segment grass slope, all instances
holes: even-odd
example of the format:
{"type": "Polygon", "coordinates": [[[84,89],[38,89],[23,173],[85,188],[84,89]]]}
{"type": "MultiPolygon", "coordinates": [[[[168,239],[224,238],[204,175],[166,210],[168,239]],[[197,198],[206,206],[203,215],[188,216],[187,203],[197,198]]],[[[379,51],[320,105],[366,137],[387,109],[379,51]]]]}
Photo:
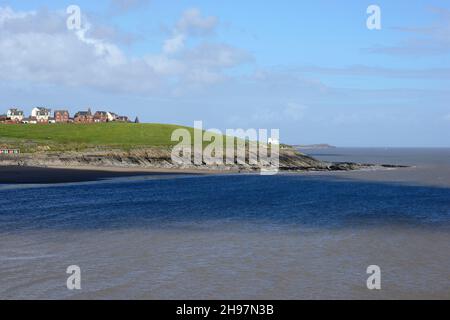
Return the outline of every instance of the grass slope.
{"type": "Polygon", "coordinates": [[[112,147],[125,149],[129,149],[137,147],[162,146],[171,146],[177,144],[177,142],[171,142],[171,136],[173,131],[179,128],[189,129],[193,138],[193,128],[189,128],[175,125],[155,124],[111,123],[102,123],[100,124],[89,124],[85,125],[65,124],[33,125],[12,125],[0,124],[0,146],[21,148],[23,152],[31,152],[41,150],[52,150],[56,151],[71,150],[80,150],[92,147],[112,147]]]}

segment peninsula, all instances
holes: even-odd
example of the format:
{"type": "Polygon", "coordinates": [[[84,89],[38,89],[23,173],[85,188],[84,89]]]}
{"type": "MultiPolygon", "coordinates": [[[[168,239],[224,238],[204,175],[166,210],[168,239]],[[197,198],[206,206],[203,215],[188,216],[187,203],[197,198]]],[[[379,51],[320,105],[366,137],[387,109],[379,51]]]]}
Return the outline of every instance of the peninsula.
{"type": "MultiPolygon", "coordinates": [[[[262,169],[258,166],[238,163],[214,166],[204,164],[198,165],[190,164],[182,166],[171,162],[171,151],[176,142],[171,141],[171,135],[174,130],[181,128],[194,132],[193,128],[174,125],[134,123],[95,123],[91,124],[62,124],[28,125],[18,124],[0,125],[0,150],[14,150],[14,152],[6,152],[0,153],[0,167],[3,167],[0,183],[10,183],[15,181],[13,177],[8,178],[6,167],[21,167],[36,168],[79,169],[94,171],[108,171],[110,175],[100,174],[100,178],[112,176],[111,172],[116,172],[118,176],[133,175],[158,172],[175,173],[200,173],[253,172],[262,169]]],[[[280,149],[280,171],[316,171],[353,170],[370,167],[371,165],[351,163],[333,163],[323,162],[301,153],[292,147],[283,145],[280,149]]],[[[78,175],[80,179],[55,179],[59,182],[86,180],[83,175],[78,175]]],[[[38,182],[38,178],[32,179],[20,178],[25,182],[38,182]]]]}

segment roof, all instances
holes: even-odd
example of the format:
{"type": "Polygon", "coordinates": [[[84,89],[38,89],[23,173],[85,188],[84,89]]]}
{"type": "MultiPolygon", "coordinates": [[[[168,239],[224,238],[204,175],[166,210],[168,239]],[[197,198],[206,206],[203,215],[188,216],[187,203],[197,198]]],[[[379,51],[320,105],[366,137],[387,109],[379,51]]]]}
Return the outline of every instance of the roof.
{"type": "Polygon", "coordinates": [[[55,110],[54,112],[55,114],[58,113],[69,113],[68,110],[55,110]]]}
{"type": "Polygon", "coordinates": [[[49,112],[52,110],[47,108],[41,107],[37,107],[35,108],[42,112],[49,112]]]}
{"type": "Polygon", "coordinates": [[[78,112],[74,115],[77,116],[90,116],[92,115],[89,111],[85,112],[87,111],[81,111],[79,112],[78,112]]]}
{"type": "Polygon", "coordinates": [[[17,108],[13,108],[8,110],[10,114],[11,113],[13,115],[22,115],[25,113],[22,111],[17,109],[17,108]]]}

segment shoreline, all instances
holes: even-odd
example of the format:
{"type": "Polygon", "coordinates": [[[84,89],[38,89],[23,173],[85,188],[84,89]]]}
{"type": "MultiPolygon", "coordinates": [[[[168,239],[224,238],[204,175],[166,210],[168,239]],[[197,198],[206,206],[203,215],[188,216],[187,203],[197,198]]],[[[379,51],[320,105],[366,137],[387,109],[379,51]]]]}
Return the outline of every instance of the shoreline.
{"type": "MultiPolygon", "coordinates": [[[[225,170],[206,168],[145,168],[132,167],[104,166],[101,167],[92,165],[68,166],[31,166],[9,165],[0,165],[0,184],[57,184],[66,183],[89,182],[118,178],[154,176],[152,177],[165,176],[196,176],[219,175],[246,174],[258,174],[258,171],[250,171],[233,168],[225,170]]],[[[405,168],[388,168],[380,166],[375,166],[369,169],[365,168],[343,171],[300,170],[292,171],[281,170],[278,174],[295,174],[343,177],[349,178],[361,176],[368,176],[363,173],[373,174],[386,171],[391,172],[405,168]]],[[[381,174],[381,176],[386,176],[386,174],[381,174]]]]}
{"type": "Polygon", "coordinates": [[[65,167],[53,166],[49,167],[27,166],[0,166],[0,184],[54,184],[98,181],[106,179],[145,176],[166,176],[199,175],[218,174],[214,171],[206,172],[204,170],[160,169],[151,169],[125,168],[84,166],[76,167],[65,167]]]}
{"type": "MultiPolygon", "coordinates": [[[[138,168],[116,167],[76,166],[71,167],[53,166],[44,167],[18,166],[0,166],[0,185],[40,185],[85,182],[92,182],[110,179],[140,177],[165,177],[226,175],[247,174],[259,174],[255,172],[250,172],[231,169],[226,171],[222,170],[161,168],[138,168]]],[[[420,166],[389,168],[377,167],[369,170],[365,169],[345,171],[281,171],[278,175],[301,175],[305,177],[323,177],[347,180],[366,181],[377,183],[397,183],[409,185],[443,187],[450,188],[450,168],[442,166],[420,166]]]]}

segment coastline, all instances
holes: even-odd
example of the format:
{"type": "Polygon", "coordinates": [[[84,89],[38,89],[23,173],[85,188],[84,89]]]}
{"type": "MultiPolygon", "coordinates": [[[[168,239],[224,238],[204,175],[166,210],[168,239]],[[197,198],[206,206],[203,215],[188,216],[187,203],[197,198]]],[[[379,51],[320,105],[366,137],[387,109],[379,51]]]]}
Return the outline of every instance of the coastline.
{"type": "Polygon", "coordinates": [[[149,169],[102,167],[62,167],[41,167],[19,166],[0,166],[0,184],[48,184],[69,183],[95,181],[107,179],[143,176],[169,176],[192,175],[202,175],[219,173],[214,171],[208,172],[201,170],[163,169],[149,169]]]}
{"type": "MultiPolygon", "coordinates": [[[[205,164],[199,165],[189,164],[185,166],[173,165],[168,150],[161,148],[153,148],[124,152],[109,150],[101,152],[97,151],[62,153],[47,153],[8,155],[1,155],[0,160],[0,184],[51,184],[85,182],[107,179],[145,176],[217,175],[246,173],[247,174],[259,174],[261,167],[242,164],[215,166],[205,164]]],[[[385,164],[367,164],[355,162],[337,162],[323,161],[291,149],[285,149],[280,152],[279,174],[306,174],[368,180],[384,179],[388,182],[394,180],[398,174],[388,173],[408,166],[385,164]]]]}
{"type": "MultiPolygon", "coordinates": [[[[49,184],[70,183],[96,181],[108,179],[133,177],[144,176],[195,176],[218,175],[247,174],[257,174],[257,171],[241,170],[232,167],[226,170],[220,169],[214,169],[206,167],[192,168],[158,168],[106,166],[83,165],[77,166],[26,166],[0,165],[0,184],[49,184]]],[[[324,176],[350,179],[391,181],[406,180],[401,177],[408,177],[412,170],[418,169],[417,167],[405,168],[387,168],[380,166],[374,166],[369,169],[364,168],[345,171],[344,170],[324,171],[299,170],[287,171],[279,171],[283,175],[292,175],[299,174],[315,176],[324,176]],[[394,173],[400,171],[405,173],[397,174],[394,173]],[[399,171],[396,169],[404,169],[399,171]]]]}
{"type": "MultiPolygon", "coordinates": [[[[104,179],[139,176],[174,175],[199,175],[253,173],[259,173],[262,166],[245,164],[218,165],[196,164],[176,165],[172,163],[170,150],[163,148],[152,148],[129,151],[127,152],[115,150],[56,153],[44,152],[32,154],[2,155],[0,159],[0,184],[44,184],[95,181],[104,179]]],[[[291,149],[286,149],[280,151],[279,172],[335,171],[346,171],[367,168],[376,168],[371,165],[352,163],[331,163],[320,161],[291,149]]]]}

